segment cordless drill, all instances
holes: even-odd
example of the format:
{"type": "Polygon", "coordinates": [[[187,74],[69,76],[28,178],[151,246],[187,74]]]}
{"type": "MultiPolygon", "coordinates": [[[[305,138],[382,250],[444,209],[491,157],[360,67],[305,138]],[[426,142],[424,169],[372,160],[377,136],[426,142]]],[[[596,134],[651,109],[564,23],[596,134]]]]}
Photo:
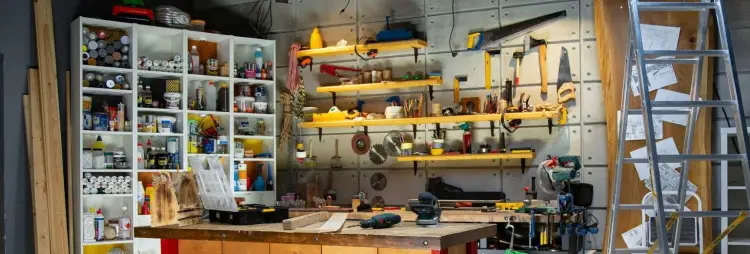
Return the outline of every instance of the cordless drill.
{"type": "Polygon", "coordinates": [[[392,226],[401,222],[401,216],[391,213],[385,213],[383,214],[377,215],[367,220],[361,221],[359,226],[362,228],[371,228],[376,229],[387,228],[392,226]]]}

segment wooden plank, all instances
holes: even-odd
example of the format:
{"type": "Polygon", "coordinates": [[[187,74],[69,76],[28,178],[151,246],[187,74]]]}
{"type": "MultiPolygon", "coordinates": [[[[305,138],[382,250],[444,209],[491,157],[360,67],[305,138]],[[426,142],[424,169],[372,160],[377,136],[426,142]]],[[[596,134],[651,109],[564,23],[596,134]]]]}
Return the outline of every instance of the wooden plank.
{"type": "Polygon", "coordinates": [[[40,96],[44,142],[43,148],[44,152],[48,195],[48,204],[50,235],[50,242],[52,253],[69,253],[66,210],[65,205],[65,193],[62,157],[62,146],[61,142],[59,106],[55,49],[51,0],[34,0],[35,26],[38,63],[39,63],[40,96]]]}
{"type": "MultiPolygon", "coordinates": [[[[443,210],[441,217],[441,222],[448,223],[503,223],[508,222],[508,218],[513,218],[513,222],[530,222],[531,217],[529,214],[521,213],[516,213],[511,211],[483,212],[476,210],[469,211],[463,210],[459,211],[455,210],[443,210]]],[[[416,214],[410,211],[385,211],[383,212],[351,212],[347,218],[349,220],[365,220],[382,213],[393,213],[401,216],[403,222],[414,222],[416,219],[416,214]]],[[[312,213],[305,211],[298,211],[292,210],[290,213],[290,217],[295,217],[302,216],[312,213]]],[[[540,215],[536,215],[536,222],[541,223],[549,222],[547,216],[540,215]]],[[[553,221],[557,222],[557,219],[553,217],[553,221]]]]}
{"type": "Polygon", "coordinates": [[[222,241],[192,240],[178,240],[178,248],[179,254],[222,254],[222,241]]]}
{"type": "Polygon", "coordinates": [[[426,250],[406,249],[384,248],[378,248],[378,254],[430,254],[433,252],[430,250],[426,250]]]}
{"type": "Polygon", "coordinates": [[[68,227],[68,237],[69,253],[74,253],[75,245],[74,239],[75,240],[73,224],[74,224],[73,207],[74,206],[73,191],[74,180],[73,175],[73,166],[72,139],[73,127],[71,124],[71,88],[70,71],[66,71],[65,83],[66,119],[67,132],[66,133],[67,155],[66,153],[67,161],[66,167],[67,169],[66,179],[67,185],[67,209],[68,215],[67,219],[68,227]]]}
{"type": "Polygon", "coordinates": [[[335,213],[331,215],[331,216],[318,230],[319,233],[328,233],[337,232],[341,230],[346,221],[348,214],[349,213],[335,213]]]}
{"type": "Polygon", "coordinates": [[[322,245],[322,254],[354,254],[352,253],[361,254],[378,254],[378,249],[373,247],[363,247],[341,246],[336,246],[322,245]]]}
{"type": "Polygon", "coordinates": [[[442,83],[442,79],[438,78],[433,78],[429,79],[420,80],[400,81],[386,81],[378,83],[359,84],[349,85],[332,85],[317,87],[316,91],[320,93],[327,92],[334,92],[339,93],[348,92],[365,91],[382,90],[395,89],[415,87],[432,86],[440,86],[442,83]]]}
{"type": "MultiPolygon", "coordinates": [[[[599,62],[604,96],[607,125],[607,157],[609,166],[609,195],[613,194],[617,139],[617,112],[620,108],[623,79],[629,17],[627,0],[597,0],[594,5],[599,62]]],[[[680,36],[678,43],[678,50],[694,48],[697,34],[698,12],[643,12],[641,16],[641,24],[648,24],[681,27],[680,36]]],[[[688,180],[698,186],[698,194],[703,202],[703,210],[711,210],[712,205],[711,198],[712,183],[711,166],[709,162],[693,162],[688,180]]],[[[643,196],[648,191],[640,180],[632,164],[624,166],[622,181],[627,191],[621,191],[621,203],[640,203],[643,196]]],[[[693,154],[711,154],[711,109],[700,112],[693,139],[693,154]]],[[[625,248],[625,243],[619,235],[641,223],[641,211],[621,211],[618,217],[615,243],[617,248],[625,248]]],[[[693,65],[673,65],[679,82],[664,89],[675,91],[689,94],[693,65]]],[[[708,61],[704,66],[699,96],[704,99],[713,97],[711,89],[713,74],[712,61],[708,61]]],[[[681,152],[684,143],[685,127],[666,123],[664,127],[664,138],[673,137],[681,152]]],[[[645,145],[645,141],[628,141],[625,146],[625,154],[645,145]]],[[[712,239],[712,220],[704,220],[703,239],[712,239]]],[[[640,97],[634,97],[631,93],[629,109],[640,108],[640,97]]],[[[696,205],[693,201],[687,203],[690,210],[696,210],[696,205]]],[[[604,245],[606,250],[609,232],[604,233],[604,245]]],[[[681,248],[681,250],[694,252],[695,248],[681,248]]],[[[708,38],[713,38],[713,31],[709,31],[708,38]]],[[[656,91],[649,93],[653,99],[656,91]]],[[[612,227],[607,225],[606,231],[612,227]]],[[[709,39],[709,49],[712,43],[709,39]]]]}
{"type": "Polygon", "coordinates": [[[320,245],[316,245],[294,244],[280,244],[270,243],[270,253],[277,254],[322,254],[322,249],[320,245]]]}
{"type": "Polygon", "coordinates": [[[29,69],[28,75],[29,83],[29,95],[24,97],[28,105],[24,106],[26,113],[27,149],[29,158],[30,176],[32,191],[33,213],[34,215],[35,253],[40,254],[51,253],[50,231],[49,222],[48,192],[46,185],[45,163],[42,149],[43,139],[41,123],[41,114],[39,88],[39,75],[37,69],[29,69]]]}
{"type": "Polygon", "coordinates": [[[284,230],[291,230],[306,226],[315,223],[327,220],[329,217],[329,212],[317,212],[310,214],[306,215],[283,220],[282,222],[284,230]]]}
{"type": "MultiPolygon", "coordinates": [[[[325,121],[299,123],[300,128],[315,128],[338,127],[376,126],[385,126],[408,125],[423,124],[446,123],[473,122],[498,121],[502,119],[502,114],[479,114],[475,115],[446,116],[432,117],[409,118],[393,119],[359,120],[325,121]]],[[[559,116],[559,112],[545,111],[547,112],[533,112],[511,113],[505,113],[505,120],[521,119],[522,120],[541,119],[554,118],[559,116]]]]}
{"type": "MultiPolygon", "coordinates": [[[[390,42],[374,43],[370,43],[366,45],[358,44],[357,47],[357,51],[361,53],[365,53],[370,50],[377,49],[380,53],[387,51],[411,50],[415,48],[419,49],[427,46],[427,42],[422,40],[414,39],[412,40],[407,40],[390,42]]],[[[349,54],[355,53],[354,44],[349,46],[339,47],[328,47],[317,49],[302,50],[297,53],[297,57],[326,57],[349,54]]]]}
{"type": "Polygon", "coordinates": [[[401,162],[410,161],[445,161],[468,160],[482,160],[505,159],[532,159],[536,156],[534,152],[522,152],[520,153],[499,153],[477,154],[469,154],[447,155],[434,156],[430,155],[402,156],[397,156],[397,161],[401,162]]]}
{"type": "Polygon", "coordinates": [[[270,243],[238,242],[222,241],[222,248],[223,254],[270,254],[270,243]]]}

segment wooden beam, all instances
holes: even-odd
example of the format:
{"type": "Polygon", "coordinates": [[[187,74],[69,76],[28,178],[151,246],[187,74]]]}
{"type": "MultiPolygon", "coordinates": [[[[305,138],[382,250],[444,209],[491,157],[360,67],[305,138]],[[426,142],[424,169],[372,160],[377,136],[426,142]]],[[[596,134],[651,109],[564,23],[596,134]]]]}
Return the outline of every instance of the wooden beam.
{"type": "Polygon", "coordinates": [[[329,212],[317,212],[314,213],[298,217],[283,220],[282,222],[284,230],[293,230],[302,227],[327,220],[329,217],[329,212]]]}
{"type": "Polygon", "coordinates": [[[50,235],[50,246],[53,253],[69,254],[65,201],[65,190],[63,176],[62,150],[60,129],[59,100],[57,81],[56,61],[54,37],[54,25],[51,0],[34,0],[35,26],[38,63],[39,63],[40,97],[42,120],[44,143],[43,147],[45,160],[46,186],[48,193],[48,203],[50,235]]]}
{"type": "MultiPolygon", "coordinates": [[[[413,125],[443,123],[477,122],[494,121],[498,121],[502,119],[502,114],[478,114],[474,115],[443,116],[431,117],[410,118],[388,119],[358,120],[323,121],[299,123],[299,127],[304,128],[336,128],[347,127],[370,126],[384,126],[413,125]]],[[[522,120],[540,120],[558,117],[560,115],[558,111],[539,111],[535,112],[506,113],[504,118],[507,120],[521,119],[522,120]]]]}
{"type": "Polygon", "coordinates": [[[74,224],[73,209],[74,204],[73,193],[73,187],[74,183],[73,174],[72,132],[73,128],[71,124],[71,88],[70,71],[66,71],[65,83],[66,119],[66,136],[67,152],[66,156],[67,160],[66,166],[67,172],[66,176],[67,188],[67,210],[68,214],[67,218],[68,228],[68,237],[69,253],[74,253],[75,248],[73,222],[74,224]]]}
{"type": "Polygon", "coordinates": [[[335,213],[318,229],[318,233],[331,233],[340,231],[344,225],[346,221],[348,214],[349,213],[335,213]]]}
{"type": "Polygon", "coordinates": [[[29,69],[28,75],[29,81],[29,95],[24,96],[24,108],[27,137],[27,145],[32,193],[32,205],[34,232],[35,253],[40,254],[47,254],[51,252],[49,216],[48,197],[48,191],[46,188],[45,162],[43,154],[43,139],[41,123],[41,113],[39,91],[39,75],[37,69],[29,69]]]}

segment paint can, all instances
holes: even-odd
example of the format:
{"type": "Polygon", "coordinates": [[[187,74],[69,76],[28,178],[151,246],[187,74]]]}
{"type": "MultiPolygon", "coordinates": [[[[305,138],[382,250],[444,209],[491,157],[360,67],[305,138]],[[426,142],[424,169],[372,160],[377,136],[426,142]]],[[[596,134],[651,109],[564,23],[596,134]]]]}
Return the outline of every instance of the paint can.
{"type": "Polygon", "coordinates": [[[108,131],[109,121],[109,117],[107,113],[99,112],[95,113],[94,113],[92,121],[94,130],[99,131],[108,131]]]}

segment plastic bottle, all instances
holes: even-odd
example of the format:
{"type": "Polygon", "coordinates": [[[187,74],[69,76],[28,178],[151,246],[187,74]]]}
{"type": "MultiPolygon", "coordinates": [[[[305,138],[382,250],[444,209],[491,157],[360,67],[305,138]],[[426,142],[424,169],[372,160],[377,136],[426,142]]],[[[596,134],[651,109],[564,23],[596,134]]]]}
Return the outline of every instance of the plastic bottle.
{"type": "Polygon", "coordinates": [[[143,107],[143,95],[144,91],[143,90],[143,86],[141,84],[142,81],[139,80],[138,91],[137,99],[137,103],[138,107],[143,107]]]}
{"type": "Polygon", "coordinates": [[[152,105],[152,93],[150,89],[150,86],[145,86],[145,90],[143,94],[143,107],[145,107],[150,108],[152,105]]]}
{"type": "Polygon", "coordinates": [[[145,164],[144,157],[145,153],[143,147],[141,143],[138,143],[137,150],[137,165],[138,169],[145,169],[145,164]]]}
{"type": "Polygon", "coordinates": [[[191,74],[202,74],[200,71],[200,57],[197,48],[197,46],[193,45],[190,54],[191,74]]]}
{"type": "Polygon", "coordinates": [[[257,67],[255,68],[261,69],[263,66],[263,52],[261,48],[256,48],[255,55],[255,63],[257,67]]]}
{"type": "Polygon", "coordinates": [[[221,83],[220,88],[218,92],[218,111],[225,112],[229,112],[229,97],[230,99],[228,84],[226,83],[221,83]]]}
{"type": "Polygon", "coordinates": [[[262,173],[262,169],[263,165],[262,164],[258,164],[257,167],[257,177],[253,184],[253,189],[256,191],[264,191],[265,189],[265,182],[263,179],[262,173]]]}
{"type": "Polygon", "coordinates": [[[205,90],[202,85],[198,85],[198,86],[196,89],[196,105],[195,110],[204,110],[205,108],[206,101],[205,100],[205,90]]]}
{"type": "Polygon", "coordinates": [[[141,208],[141,215],[150,215],[150,197],[149,195],[145,195],[145,200],[141,208]]]}
{"type": "Polygon", "coordinates": [[[322,37],[317,27],[315,27],[311,35],[310,40],[310,47],[311,49],[315,49],[322,48],[323,46],[323,42],[322,37]]]}
{"type": "Polygon", "coordinates": [[[101,209],[98,209],[95,218],[94,216],[95,234],[96,232],[95,237],[96,241],[102,241],[104,238],[104,231],[105,227],[104,222],[104,217],[101,209]]]}
{"type": "Polygon", "coordinates": [[[86,242],[95,242],[96,240],[95,216],[95,213],[94,208],[89,208],[89,212],[85,213],[84,214],[82,219],[83,223],[83,241],[86,242]]]}
{"type": "Polygon", "coordinates": [[[105,145],[102,140],[102,138],[101,136],[97,136],[96,142],[94,143],[92,148],[95,149],[99,149],[103,150],[105,149],[105,145]]]}
{"type": "Polygon", "coordinates": [[[131,219],[129,215],[127,210],[127,206],[123,206],[122,209],[123,212],[121,217],[120,217],[118,222],[119,228],[118,233],[119,231],[119,236],[118,238],[122,240],[126,240],[130,239],[131,235],[131,219]]]}
{"type": "Polygon", "coordinates": [[[217,89],[213,81],[208,81],[205,90],[206,111],[216,111],[217,107],[217,89]]]}
{"type": "Polygon", "coordinates": [[[145,163],[145,169],[153,169],[153,168],[155,164],[155,159],[153,155],[153,150],[151,142],[149,138],[147,141],[145,153],[145,160],[144,165],[145,163]]]}
{"type": "Polygon", "coordinates": [[[267,173],[268,179],[266,182],[265,190],[268,191],[273,191],[274,185],[272,178],[272,168],[270,164],[268,166],[267,173]]]}

